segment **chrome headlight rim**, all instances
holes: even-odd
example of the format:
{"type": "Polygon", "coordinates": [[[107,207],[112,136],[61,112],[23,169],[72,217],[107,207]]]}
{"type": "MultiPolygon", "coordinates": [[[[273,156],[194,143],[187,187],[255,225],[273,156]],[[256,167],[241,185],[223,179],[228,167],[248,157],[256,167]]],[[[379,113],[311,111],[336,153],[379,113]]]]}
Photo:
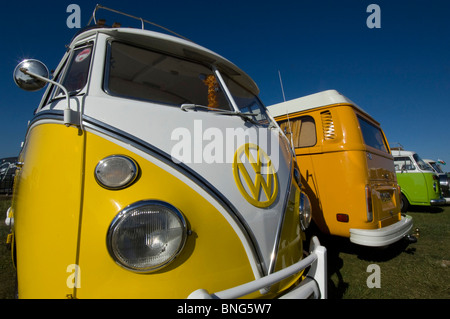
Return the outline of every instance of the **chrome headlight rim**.
{"type": "Polygon", "coordinates": [[[138,273],[149,273],[157,271],[173,262],[180,254],[183,250],[189,233],[187,223],[185,218],[181,211],[172,205],[166,202],[158,200],[142,200],[144,201],[139,201],[127,206],[116,215],[109,227],[107,234],[107,248],[110,255],[117,264],[125,269],[138,273]],[[149,206],[160,206],[167,209],[177,217],[182,228],[182,231],[180,243],[173,254],[163,262],[153,265],[145,267],[136,267],[128,264],[116,254],[114,246],[114,238],[115,232],[121,221],[128,215],[137,210],[149,206]]]}
{"type": "Polygon", "coordinates": [[[300,195],[299,215],[300,223],[302,230],[304,231],[308,229],[311,223],[312,217],[312,209],[310,200],[306,193],[302,191],[300,195]]]}
{"type": "Polygon", "coordinates": [[[139,167],[136,161],[131,158],[131,157],[123,155],[116,154],[112,155],[106,157],[99,161],[95,168],[94,173],[95,179],[99,185],[106,189],[111,190],[120,190],[126,188],[132,184],[137,180],[139,173],[139,167]],[[129,164],[132,170],[132,176],[123,183],[119,185],[113,185],[109,184],[103,179],[99,175],[99,171],[102,166],[106,163],[111,160],[116,160],[114,159],[119,159],[123,160],[128,164],[129,164]]]}

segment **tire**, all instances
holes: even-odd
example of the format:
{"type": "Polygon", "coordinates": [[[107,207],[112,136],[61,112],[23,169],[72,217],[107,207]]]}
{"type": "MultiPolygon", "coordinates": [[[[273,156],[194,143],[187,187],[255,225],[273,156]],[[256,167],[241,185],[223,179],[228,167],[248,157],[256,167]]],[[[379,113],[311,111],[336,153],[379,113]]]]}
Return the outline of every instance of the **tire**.
{"type": "Polygon", "coordinates": [[[406,212],[409,208],[410,205],[405,195],[403,194],[401,194],[401,212],[406,212]]]}

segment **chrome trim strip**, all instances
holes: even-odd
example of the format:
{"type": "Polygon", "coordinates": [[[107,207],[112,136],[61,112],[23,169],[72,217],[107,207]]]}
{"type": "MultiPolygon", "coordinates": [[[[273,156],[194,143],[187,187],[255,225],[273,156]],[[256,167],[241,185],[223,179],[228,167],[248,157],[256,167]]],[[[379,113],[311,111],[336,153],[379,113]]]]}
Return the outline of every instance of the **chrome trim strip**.
{"type": "Polygon", "coordinates": [[[292,179],[294,166],[294,162],[291,160],[291,165],[289,170],[290,174],[288,180],[286,191],[285,193],[286,195],[283,206],[282,215],[279,220],[278,228],[275,239],[273,249],[271,255],[271,261],[269,266],[268,273],[269,274],[273,273],[275,267],[278,254],[279,246],[281,238],[281,234],[284,223],[284,221],[288,204],[291,194],[293,185],[292,184],[292,179]]]}

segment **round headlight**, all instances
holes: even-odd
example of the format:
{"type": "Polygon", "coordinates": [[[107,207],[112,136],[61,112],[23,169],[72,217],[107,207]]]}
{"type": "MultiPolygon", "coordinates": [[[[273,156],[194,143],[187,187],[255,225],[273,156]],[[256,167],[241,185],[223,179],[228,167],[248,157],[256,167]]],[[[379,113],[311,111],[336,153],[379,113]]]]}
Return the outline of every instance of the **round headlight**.
{"type": "Polygon", "coordinates": [[[148,272],[156,270],[169,264],[180,253],[184,246],[187,235],[187,228],[185,220],[182,214],[174,207],[167,203],[159,201],[141,201],[127,207],[118,214],[113,221],[108,231],[107,238],[107,244],[109,252],[113,259],[120,265],[127,269],[138,272],[148,272]]]}
{"type": "Polygon", "coordinates": [[[136,178],[138,174],[138,170],[136,162],[130,158],[125,156],[118,155],[114,155],[106,158],[100,161],[97,165],[95,169],[95,177],[99,184],[106,188],[111,189],[119,189],[124,188],[130,185],[136,178]]]}
{"type": "Polygon", "coordinates": [[[300,195],[299,215],[300,219],[300,223],[303,230],[305,230],[309,227],[311,220],[312,215],[312,211],[310,201],[308,197],[303,191],[300,195]]]}

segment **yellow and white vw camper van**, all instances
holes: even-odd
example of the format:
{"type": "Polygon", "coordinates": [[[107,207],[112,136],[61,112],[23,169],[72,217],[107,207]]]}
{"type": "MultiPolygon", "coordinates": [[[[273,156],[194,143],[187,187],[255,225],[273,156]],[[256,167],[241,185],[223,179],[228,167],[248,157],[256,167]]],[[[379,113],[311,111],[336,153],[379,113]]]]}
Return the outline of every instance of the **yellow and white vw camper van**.
{"type": "MultiPolygon", "coordinates": [[[[404,238],[412,227],[412,217],[401,214],[400,190],[397,183],[393,160],[388,143],[379,123],[357,105],[335,90],[329,90],[267,107],[269,111],[286,133],[294,148],[300,168],[302,183],[311,201],[313,220],[320,230],[324,233],[351,238],[351,242],[366,246],[385,246],[404,238]]],[[[413,237],[407,237],[414,241],[413,237]]]]}
{"type": "Polygon", "coordinates": [[[314,237],[311,251],[305,255],[303,249],[304,231],[309,223],[309,200],[299,187],[300,177],[294,156],[285,135],[269,115],[258,97],[258,88],[251,78],[239,68],[221,56],[188,40],[142,29],[96,26],[84,30],[75,36],[50,80],[45,65],[34,60],[24,60],[15,70],[14,79],[21,88],[33,90],[48,84],[39,106],[27,129],[24,145],[19,157],[11,212],[13,219],[14,251],[19,298],[277,298],[326,297],[326,250],[314,237]]]}

